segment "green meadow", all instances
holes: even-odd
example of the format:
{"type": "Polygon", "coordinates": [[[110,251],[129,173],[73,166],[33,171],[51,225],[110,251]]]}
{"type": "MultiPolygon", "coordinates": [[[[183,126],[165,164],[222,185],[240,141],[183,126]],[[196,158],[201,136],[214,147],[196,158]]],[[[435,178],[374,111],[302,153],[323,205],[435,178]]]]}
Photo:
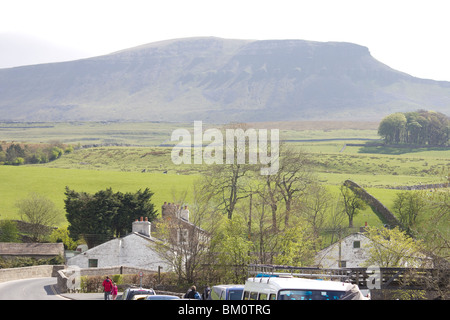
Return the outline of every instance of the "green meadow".
{"type": "MultiPolygon", "coordinates": [[[[154,192],[154,201],[158,210],[164,201],[172,202],[178,194],[188,191],[187,203],[192,202],[192,189],[195,182],[201,175],[204,166],[193,164],[174,165],[171,159],[172,147],[162,146],[169,142],[172,131],[179,128],[192,129],[193,124],[157,123],[88,122],[84,123],[0,123],[0,141],[10,141],[34,143],[55,141],[76,146],[75,151],[47,164],[19,166],[0,165],[0,219],[16,219],[18,215],[15,205],[17,201],[27,197],[30,192],[40,193],[55,202],[64,215],[64,193],[66,185],[72,189],[92,193],[109,187],[116,191],[136,191],[147,187],[154,192]],[[97,144],[102,145],[109,144],[114,146],[82,147],[97,144]]],[[[346,123],[343,129],[336,128],[336,123],[311,122],[288,126],[279,132],[288,147],[308,153],[320,181],[337,194],[338,186],[348,179],[352,180],[364,187],[390,209],[397,191],[386,187],[424,184],[448,182],[450,166],[450,148],[391,148],[370,145],[378,139],[376,127],[373,123],[346,123]]],[[[363,225],[366,220],[374,226],[381,223],[371,209],[367,208],[355,219],[355,226],[363,225]]],[[[273,128],[277,123],[273,123],[267,128],[273,128]]]]}
{"type": "Polygon", "coordinates": [[[66,186],[77,191],[84,191],[90,193],[94,193],[102,189],[111,188],[115,191],[134,192],[140,189],[148,188],[154,193],[153,200],[160,213],[160,208],[164,201],[172,202],[175,196],[186,190],[190,190],[197,176],[193,175],[182,175],[157,173],[123,172],[119,171],[49,168],[41,166],[0,166],[0,219],[14,219],[19,217],[15,205],[18,200],[25,198],[31,193],[38,193],[52,200],[61,210],[63,215],[65,192],[66,186]]]}

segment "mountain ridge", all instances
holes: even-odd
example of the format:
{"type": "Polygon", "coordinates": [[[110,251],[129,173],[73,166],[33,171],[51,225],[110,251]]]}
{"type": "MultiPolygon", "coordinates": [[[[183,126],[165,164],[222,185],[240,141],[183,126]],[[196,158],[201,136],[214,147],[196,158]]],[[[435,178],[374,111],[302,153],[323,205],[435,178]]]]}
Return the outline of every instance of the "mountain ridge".
{"type": "Polygon", "coordinates": [[[252,121],[320,120],[344,119],[349,120],[377,120],[392,112],[401,112],[423,108],[443,112],[450,110],[450,82],[421,79],[393,69],[373,58],[368,48],[356,44],[340,42],[319,42],[293,39],[281,40],[241,40],[210,37],[197,37],[160,41],[122,50],[106,55],[66,62],[0,69],[0,120],[29,121],[145,120],[154,121],[185,121],[202,120],[207,122],[252,121]]]}

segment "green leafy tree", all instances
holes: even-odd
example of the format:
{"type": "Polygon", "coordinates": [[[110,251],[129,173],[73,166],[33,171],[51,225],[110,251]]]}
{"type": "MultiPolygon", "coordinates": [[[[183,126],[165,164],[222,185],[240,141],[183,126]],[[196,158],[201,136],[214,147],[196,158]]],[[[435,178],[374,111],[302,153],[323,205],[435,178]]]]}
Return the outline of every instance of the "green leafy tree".
{"type": "Polygon", "coordinates": [[[369,259],[364,263],[368,266],[388,267],[418,267],[422,266],[424,256],[422,253],[422,242],[415,240],[402,231],[397,227],[393,229],[368,227],[365,234],[371,241],[369,248],[369,259]]]}
{"type": "Polygon", "coordinates": [[[275,256],[273,260],[275,264],[297,266],[310,266],[313,262],[315,242],[319,239],[311,236],[305,224],[296,224],[298,225],[288,227],[277,235],[277,251],[280,253],[275,256]]]}
{"type": "Polygon", "coordinates": [[[49,238],[50,241],[56,243],[61,242],[63,243],[66,250],[75,250],[77,246],[77,242],[70,238],[69,232],[67,227],[60,227],[62,228],[55,229],[51,234],[49,238]]]}
{"type": "Polygon", "coordinates": [[[414,112],[396,113],[386,116],[380,123],[378,133],[384,139],[387,144],[413,144],[439,146],[445,146],[449,145],[449,138],[450,118],[443,114],[438,112],[419,110],[414,112]]]}
{"type": "Polygon", "coordinates": [[[349,223],[349,228],[353,228],[353,220],[359,211],[364,209],[366,206],[366,204],[357,193],[352,191],[348,186],[342,185],[340,188],[344,210],[348,217],[349,223]]]}
{"type": "Polygon", "coordinates": [[[117,211],[112,218],[112,228],[116,236],[125,236],[130,227],[130,221],[139,217],[148,217],[150,221],[155,220],[157,213],[154,205],[151,201],[153,194],[147,187],[145,190],[139,190],[135,193],[125,193],[117,192],[114,196],[117,200],[119,204],[117,211]]]}
{"type": "Polygon", "coordinates": [[[118,192],[114,193],[111,188],[105,190],[101,190],[92,195],[84,192],[77,192],[66,187],[66,197],[65,201],[66,217],[70,225],[68,229],[72,238],[77,241],[80,237],[84,237],[88,247],[92,247],[109,239],[115,236],[120,237],[125,235],[130,228],[132,221],[142,216],[148,217],[150,222],[155,218],[157,213],[151,201],[153,194],[147,187],[144,191],[139,190],[137,193],[125,193],[118,192]]]}
{"type": "Polygon", "coordinates": [[[393,208],[403,226],[409,231],[414,228],[418,220],[419,214],[422,212],[426,205],[426,203],[421,194],[418,192],[405,191],[397,194],[395,199],[393,208]]]}
{"type": "Polygon", "coordinates": [[[20,145],[12,143],[6,150],[6,161],[11,164],[15,164],[14,163],[17,158],[25,158],[25,151],[20,145]]]}
{"type": "Polygon", "coordinates": [[[16,222],[11,220],[3,220],[1,221],[0,222],[0,242],[20,242],[20,239],[16,222]]]}
{"type": "Polygon", "coordinates": [[[221,265],[229,266],[226,271],[226,278],[233,282],[241,282],[243,279],[243,274],[242,272],[251,261],[251,257],[249,254],[254,248],[253,242],[249,241],[247,231],[246,225],[242,217],[238,215],[234,215],[231,219],[227,219],[224,223],[222,228],[215,236],[213,240],[216,244],[215,249],[217,262],[221,265]]]}
{"type": "Polygon", "coordinates": [[[401,113],[395,113],[385,117],[381,122],[379,126],[378,133],[381,137],[382,136],[387,144],[400,143],[401,140],[404,133],[407,121],[405,115],[401,113]]]}

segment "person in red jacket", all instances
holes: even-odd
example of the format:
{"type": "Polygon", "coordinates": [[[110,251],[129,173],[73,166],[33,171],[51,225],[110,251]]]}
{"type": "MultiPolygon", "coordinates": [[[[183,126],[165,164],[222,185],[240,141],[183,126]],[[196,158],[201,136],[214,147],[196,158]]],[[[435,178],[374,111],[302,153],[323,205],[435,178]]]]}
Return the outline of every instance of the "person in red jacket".
{"type": "Polygon", "coordinates": [[[111,294],[112,286],[112,282],[108,275],[106,278],[103,282],[102,284],[104,288],[104,298],[105,300],[109,300],[109,295],[111,294]]]}

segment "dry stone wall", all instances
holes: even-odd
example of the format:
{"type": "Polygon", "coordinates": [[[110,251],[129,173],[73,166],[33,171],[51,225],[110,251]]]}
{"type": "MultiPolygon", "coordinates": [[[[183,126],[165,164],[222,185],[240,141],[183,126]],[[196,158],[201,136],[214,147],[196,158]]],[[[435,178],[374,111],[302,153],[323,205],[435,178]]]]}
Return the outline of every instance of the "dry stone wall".
{"type": "Polygon", "coordinates": [[[394,227],[398,226],[398,227],[402,228],[402,224],[400,222],[389,209],[384,206],[381,202],[356,183],[350,180],[346,180],[343,184],[347,186],[360,196],[364,201],[374,209],[377,213],[381,215],[383,219],[390,227],[394,227]]]}

